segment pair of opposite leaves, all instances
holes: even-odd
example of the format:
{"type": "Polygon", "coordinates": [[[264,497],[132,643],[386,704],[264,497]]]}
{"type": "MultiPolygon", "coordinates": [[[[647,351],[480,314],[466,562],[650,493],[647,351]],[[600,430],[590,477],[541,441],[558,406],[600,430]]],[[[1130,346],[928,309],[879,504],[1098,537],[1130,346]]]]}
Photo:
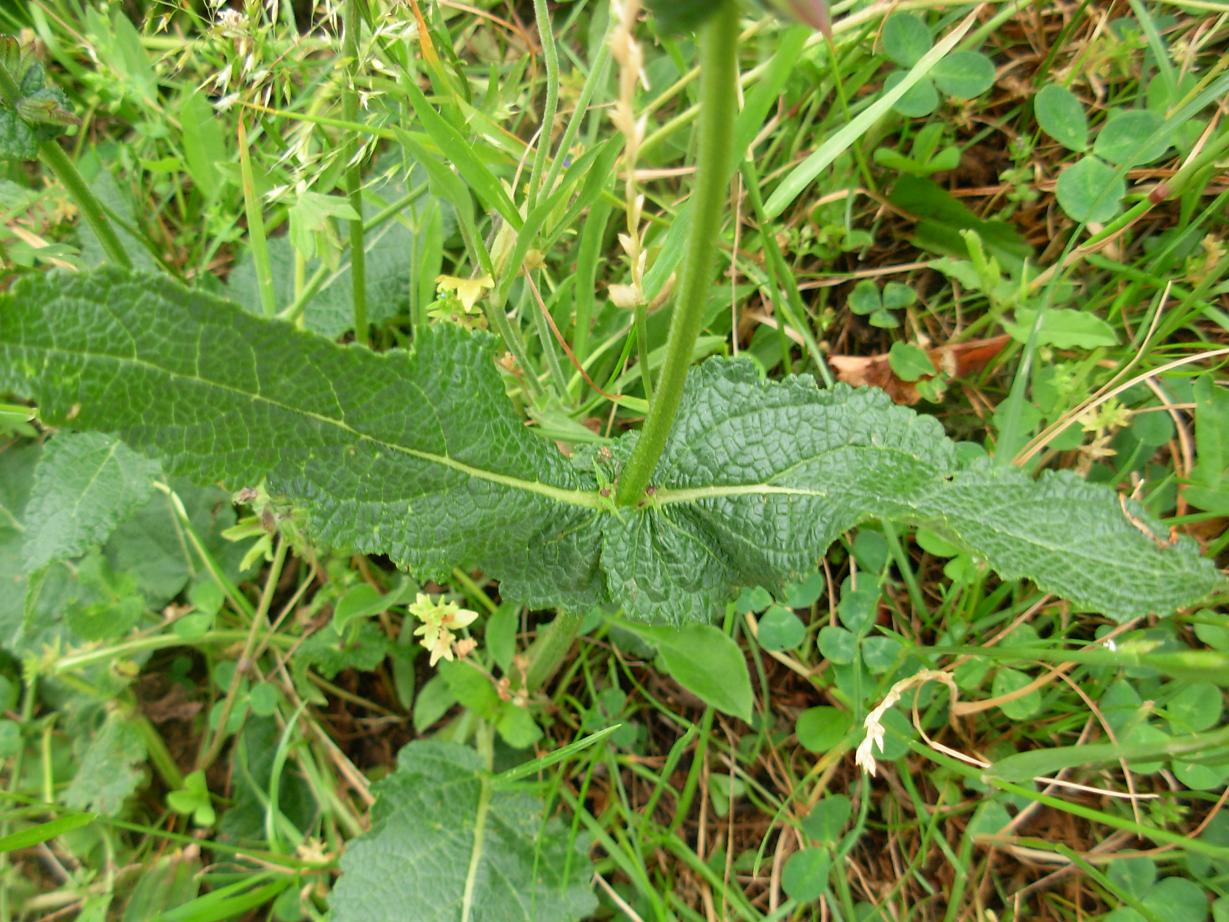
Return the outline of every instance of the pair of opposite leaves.
{"type": "Polygon", "coordinates": [[[458,565],[478,568],[500,581],[503,595],[536,607],[621,609],[634,620],[674,624],[709,621],[740,585],[780,587],[812,572],[816,561],[842,532],[870,518],[925,524],[981,557],[1005,579],[1030,578],[1043,589],[1120,620],[1195,603],[1217,586],[1220,575],[1189,538],[1170,544],[1161,526],[1109,489],[1059,471],[1034,480],[1018,470],[982,463],[964,468],[937,421],[893,404],[882,391],[841,386],[821,391],[807,375],[763,382],[750,362],[714,358],[692,369],[672,435],[654,473],[652,497],[636,508],[615,508],[601,489],[617,479],[636,434],[569,458],[522,424],[496,366],[497,340],[450,326],[433,327],[407,352],[378,353],[303,333],[162,277],[105,270],[24,278],[0,300],[0,389],[32,398],[47,424],[110,432],[163,461],[168,471],[236,488],[261,482],[302,510],[316,539],[333,546],[386,555],[424,577],[444,578],[458,565]]]}

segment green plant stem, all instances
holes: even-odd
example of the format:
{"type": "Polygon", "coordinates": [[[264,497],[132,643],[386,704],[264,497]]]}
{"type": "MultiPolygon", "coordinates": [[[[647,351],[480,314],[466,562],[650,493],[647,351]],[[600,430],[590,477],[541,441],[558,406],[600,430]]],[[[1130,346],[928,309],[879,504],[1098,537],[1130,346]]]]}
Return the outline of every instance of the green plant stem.
{"type": "Polygon", "coordinates": [[[268,612],[285,564],[289,547],[284,537],[279,536],[257,608],[255,612],[245,641],[245,645],[231,679],[212,741],[197,760],[196,768],[203,771],[208,768],[218,756],[227,738],[226,726],[237,697],[239,685],[247,671],[242,664],[250,663],[261,628],[269,628],[268,612]]]}
{"type": "Polygon", "coordinates": [[[559,349],[552,332],[547,316],[548,309],[527,271],[521,297],[520,313],[529,312],[533,319],[534,328],[539,340],[549,375],[561,400],[567,396],[568,380],[560,363],[558,353],[559,349]]]}
{"type": "MultiPolygon", "coordinates": [[[[349,163],[346,173],[346,187],[350,205],[356,216],[349,221],[349,230],[353,319],[356,341],[363,345],[369,345],[365,279],[365,255],[361,164],[358,156],[363,143],[356,137],[349,146],[349,163]]],[[[343,92],[343,113],[347,121],[358,121],[358,102],[355,84],[358,74],[360,15],[359,0],[347,0],[344,12],[345,55],[349,61],[349,72],[343,92]]]]}
{"type": "Polygon", "coordinates": [[[918,583],[908,556],[901,543],[894,527],[889,522],[883,522],[883,531],[890,553],[905,584],[911,602],[917,615],[924,619],[929,620],[929,610],[924,596],[918,583]]]}
{"type": "Polygon", "coordinates": [[[178,767],[165,742],[148,718],[140,714],[126,714],[126,719],[132,722],[144,741],[149,758],[158,774],[169,789],[174,790],[182,788],[184,784],[183,776],[178,767]]]}
{"type": "Polygon", "coordinates": [[[241,178],[249,236],[249,244],[258,283],[258,288],[263,315],[270,318],[276,314],[276,297],[273,284],[272,269],[265,230],[264,220],[260,205],[260,198],[256,189],[245,124],[242,116],[238,122],[237,130],[241,178]]]}
{"type": "Polygon", "coordinates": [[[651,405],[654,398],[654,392],[652,380],[652,374],[649,363],[649,350],[646,307],[642,302],[635,305],[635,334],[637,345],[640,375],[644,390],[645,398],[651,405]]]}
{"type": "MultiPolygon", "coordinates": [[[[559,66],[558,53],[555,43],[547,0],[534,0],[535,18],[541,41],[546,72],[547,88],[545,107],[531,174],[528,198],[530,210],[536,205],[549,149],[558,105],[559,85],[559,66]]],[[[549,195],[550,190],[548,186],[543,194],[549,195]]]]}
{"type": "Polygon", "coordinates": [[[465,878],[460,911],[460,922],[470,922],[474,914],[475,890],[479,877],[484,851],[487,822],[493,791],[490,774],[493,765],[494,727],[484,725],[478,732],[476,742],[480,757],[487,770],[481,777],[479,795],[472,826],[472,844],[465,878]]]}
{"type": "Polygon", "coordinates": [[[690,815],[691,808],[700,780],[712,731],[715,713],[713,707],[707,707],[703,713],[695,752],[692,757],[692,762],[682,789],[679,793],[676,802],[674,818],[670,825],[670,832],[677,832],[690,815]]]}
{"type": "MultiPolygon", "coordinates": [[[[20,723],[28,726],[32,718],[37,697],[38,676],[30,675],[23,680],[24,690],[20,715],[20,723]]],[[[7,764],[9,775],[6,792],[11,796],[16,796],[23,777],[22,766],[24,747],[18,749],[7,764]]],[[[11,919],[11,909],[9,905],[9,887],[0,885],[0,921],[7,922],[11,919]]],[[[9,852],[0,852],[0,874],[7,876],[9,869],[9,852]]],[[[6,810],[4,819],[0,823],[0,836],[8,835],[11,831],[11,824],[6,810]]]]}
{"type": "Polygon", "coordinates": [[[603,84],[607,76],[610,58],[610,46],[607,34],[604,34],[593,63],[574,105],[573,115],[564,131],[558,146],[558,154],[550,164],[544,182],[544,189],[549,190],[554,189],[559,174],[564,167],[568,153],[574,143],[587,113],[592,111],[590,104],[597,87],[603,84]]]}
{"type": "Polygon", "coordinates": [[[131,261],[100,203],[90,190],[88,185],[71,160],[54,139],[42,141],[39,148],[42,161],[56,176],[72,197],[110,259],[117,265],[124,268],[131,268],[131,261]]]}
{"type": "Polygon", "coordinates": [[[825,360],[821,349],[805,319],[806,311],[795,279],[786,262],[764,212],[764,204],[759,190],[760,180],[753,161],[748,157],[742,165],[745,190],[753,211],[763,230],[761,234],[774,282],[784,289],[785,301],[775,301],[780,308],[784,320],[797,330],[802,337],[812,361],[827,387],[833,387],[835,380],[825,360]]]}
{"type": "Polygon", "coordinates": [[[513,328],[503,307],[492,302],[496,299],[488,298],[483,301],[484,312],[490,325],[499,335],[505,346],[512,355],[522,373],[520,378],[531,398],[541,395],[543,388],[529,357],[519,331],[513,328]]]}
{"type": "Polygon", "coordinates": [[[581,615],[561,611],[546,629],[539,634],[529,652],[529,665],[526,676],[526,685],[528,692],[536,691],[548,682],[562,664],[578,634],[584,619],[581,615]]]}
{"type": "MultiPolygon", "coordinates": [[[[40,159],[47,168],[51,170],[75,201],[82,215],[93,231],[110,259],[120,267],[131,268],[131,262],[112,226],[101,204],[91,191],[74,164],[55,139],[45,139],[39,142],[40,159]]],[[[20,89],[5,67],[0,66],[0,93],[9,104],[14,104],[21,95],[20,89]]]]}
{"type": "MultiPolygon", "coordinates": [[[[177,647],[195,647],[233,644],[245,640],[249,632],[238,630],[213,630],[203,638],[188,641],[172,633],[140,638],[107,647],[89,650],[82,653],[58,658],[53,666],[45,670],[46,675],[60,677],[95,664],[122,657],[177,647]]],[[[272,645],[287,649],[294,645],[294,639],[275,635],[271,640],[272,645]]]]}
{"type": "Polygon", "coordinates": [[[679,298],[672,315],[665,362],[649,415],[621,477],[616,495],[616,503],[627,506],[639,502],[663,451],[678,410],[693,349],[703,325],[705,305],[713,274],[715,252],[714,237],[722,216],[732,152],[736,112],[738,4],[728,3],[705,24],[700,40],[701,72],[699,137],[694,205],[685,262],[682,270],[679,298]]]}

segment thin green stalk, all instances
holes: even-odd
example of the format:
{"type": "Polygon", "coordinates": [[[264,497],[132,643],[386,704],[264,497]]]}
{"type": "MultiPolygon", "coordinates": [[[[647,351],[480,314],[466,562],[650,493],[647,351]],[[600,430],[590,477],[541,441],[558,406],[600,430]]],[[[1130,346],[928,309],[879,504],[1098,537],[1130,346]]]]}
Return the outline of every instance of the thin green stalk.
{"type": "Polygon", "coordinates": [[[165,742],[148,718],[140,714],[128,714],[125,719],[132,723],[143,739],[151,762],[164,783],[172,790],[181,789],[184,784],[183,776],[178,767],[165,742]]]}
{"type": "MultiPolygon", "coordinates": [[[[547,88],[545,107],[531,174],[528,198],[530,210],[536,205],[550,147],[554,121],[557,113],[559,89],[559,62],[547,0],[534,0],[535,18],[541,41],[546,72],[547,88]]],[[[544,194],[549,194],[549,187],[544,194]]]]}
{"type": "MultiPolygon", "coordinates": [[[[20,716],[20,723],[27,727],[32,718],[36,701],[38,676],[30,675],[23,682],[25,687],[20,716]]],[[[11,797],[16,795],[23,776],[22,766],[24,746],[11,757],[9,764],[9,775],[7,791],[11,797]]],[[[12,918],[9,902],[9,891],[7,886],[0,886],[0,921],[7,922],[12,918]]],[[[0,852],[0,874],[6,877],[9,872],[9,852],[0,852]]],[[[7,813],[0,823],[0,836],[8,835],[11,831],[11,824],[7,813]]]]}
{"type": "Polygon", "coordinates": [[[901,543],[894,527],[885,521],[884,525],[884,535],[892,558],[895,562],[905,584],[911,602],[917,615],[924,619],[928,619],[929,611],[925,598],[918,583],[908,556],[901,543]]]}
{"type": "MultiPolygon", "coordinates": [[[[460,912],[461,922],[470,922],[473,916],[475,901],[475,891],[485,847],[486,818],[490,807],[493,792],[489,773],[482,773],[478,802],[472,826],[472,846],[465,879],[460,912]]],[[[489,772],[493,762],[493,727],[484,727],[478,734],[477,745],[481,757],[489,772]]]]}
{"type": "Polygon", "coordinates": [[[555,340],[547,314],[548,309],[528,271],[525,276],[525,284],[522,289],[520,312],[529,311],[533,318],[534,328],[540,342],[548,372],[561,400],[567,396],[568,381],[558,357],[559,347],[555,340]],[[531,301],[537,302],[529,307],[531,301]]]}
{"type": "Polygon", "coordinates": [[[575,141],[585,116],[590,110],[590,104],[597,87],[603,83],[608,75],[610,56],[610,46],[608,37],[604,34],[588,75],[577,98],[573,115],[563,133],[558,148],[558,155],[551,163],[544,182],[544,188],[548,190],[554,189],[559,173],[564,167],[568,153],[575,141]]]}
{"type": "Polygon", "coordinates": [[[259,197],[256,190],[244,119],[240,117],[237,128],[241,178],[252,258],[257,280],[262,309],[265,316],[272,317],[276,312],[276,298],[273,283],[272,269],[259,197]]]}
{"type": "Polygon", "coordinates": [[[644,390],[645,398],[651,405],[654,398],[652,375],[649,363],[649,349],[647,323],[647,309],[643,303],[637,303],[635,307],[635,335],[637,343],[639,370],[644,390]]]}
{"type": "MultiPolygon", "coordinates": [[[[575,318],[572,348],[578,362],[583,365],[589,357],[590,327],[595,305],[596,274],[600,248],[604,237],[612,205],[600,198],[593,206],[581,230],[573,293],[575,318]]],[[[578,373],[574,385],[579,389],[582,377],[578,373]]]]}
{"type": "Polygon", "coordinates": [[[56,176],[72,197],[110,259],[120,267],[131,268],[131,260],[115,232],[101,204],[93,194],[72,161],[54,139],[42,141],[39,148],[42,161],[56,176]]]}
{"type": "MultiPolygon", "coordinates": [[[[350,205],[356,216],[349,221],[349,231],[353,316],[356,341],[364,346],[369,344],[366,300],[362,178],[359,156],[363,143],[355,137],[349,146],[349,161],[346,172],[346,186],[350,205]]],[[[359,50],[358,35],[361,27],[359,5],[361,0],[347,0],[344,12],[344,29],[345,53],[349,63],[349,73],[343,92],[343,114],[347,121],[358,121],[358,101],[355,83],[358,75],[359,50]]]]}
{"type": "MultiPolygon", "coordinates": [[[[279,536],[258,605],[245,641],[244,649],[238,663],[250,662],[261,628],[270,628],[268,613],[290,548],[284,537],[279,536]]],[[[245,670],[236,668],[231,679],[212,741],[199,757],[195,767],[200,770],[206,770],[219,755],[228,735],[226,727],[237,696],[240,681],[244,678],[245,670]]]]}
{"type": "Polygon", "coordinates": [[[521,370],[521,378],[529,395],[534,398],[542,393],[543,388],[530,361],[523,341],[518,330],[513,328],[504,309],[496,304],[491,303],[493,299],[484,299],[484,311],[490,325],[498,334],[521,370]]]}
{"type": "MultiPolygon", "coordinates": [[[[69,193],[110,259],[120,267],[131,268],[131,261],[115,232],[101,204],[93,194],[72,161],[60,146],[56,139],[43,139],[39,145],[39,156],[44,165],[52,171],[69,193]]],[[[5,67],[0,66],[0,94],[8,104],[14,104],[21,94],[20,89],[5,67]]]]}
{"type": "Polygon", "coordinates": [[[692,762],[683,786],[676,800],[674,818],[670,825],[670,832],[676,832],[690,816],[691,808],[699,782],[711,736],[715,713],[712,707],[707,707],[702,715],[696,748],[692,758],[692,762]]]}
{"type": "MultiPolygon", "coordinates": [[[[202,638],[189,641],[173,633],[161,634],[124,642],[108,647],[87,650],[82,653],[61,657],[45,671],[47,675],[62,678],[71,673],[93,665],[122,657],[177,647],[196,647],[233,644],[245,640],[249,632],[238,630],[214,630],[202,638]]],[[[286,648],[293,646],[294,639],[276,636],[270,639],[274,646],[286,648]]]]}
{"type": "Polygon", "coordinates": [[[686,256],[681,277],[679,298],[671,319],[666,358],[655,399],[635,447],[621,477],[616,496],[618,505],[632,505],[640,501],[663,450],[678,410],[693,349],[703,325],[705,305],[714,270],[714,229],[720,225],[727,190],[729,165],[732,158],[736,111],[738,15],[738,4],[728,3],[705,24],[700,40],[701,72],[699,138],[694,206],[686,256]]]}
{"type": "Polygon", "coordinates": [[[783,288],[786,296],[784,301],[777,302],[785,321],[795,328],[803,338],[807,351],[826,386],[833,387],[835,380],[825,360],[821,349],[805,319],[806,311],[796,281],[785,260],[774,234],[768,229],[770,223],[764,214],[764,205],[759,189],[759,176],[752,160],[748,158],[742,165],[746,193],[757,221],[765,231],[761,235],[768,258],[769,267],[775,283],[783,288]]]}

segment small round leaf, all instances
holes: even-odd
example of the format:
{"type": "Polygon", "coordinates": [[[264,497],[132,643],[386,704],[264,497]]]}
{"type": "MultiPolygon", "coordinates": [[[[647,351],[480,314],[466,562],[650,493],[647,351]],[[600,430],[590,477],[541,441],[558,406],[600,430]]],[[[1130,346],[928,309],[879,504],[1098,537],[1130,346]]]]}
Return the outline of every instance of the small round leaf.
{"type": "Polygon", "coordinates": [[[857,589],[850,588],[848,579],[843,587],[838,607],[839,619],[844,626],[855,634],[866,633],[875,621],[877,615],[879,598],[879,587],[864,575],[857,589]]]}
{"type": "MultiPolygon", "coordinates": [[[[938,108],[940,100],[939,95],[932,81],[928,78],[922,78],[895,103],[892,110],[909,117],[923,117],[932,113],[938,108]]],[[[884,91],[888,92],[905,77],[905,72],[897,70],[889,74],[885,80],[884,91]]]]}
{"type": "Polygon", "coordinates": [[[890,310],[902,309],[913,305],[917,300],[917,292],[910,286],[903,283],[893,281],[885,284],[882,294],[882,303],[884,308],[890,310]]]}
{"type": "Polygon", "coordinates": [[[823,594],[826,584],[824,572],[818,572],[802,581],[788,586],[785,592],[783,601],[791,608],[807,608],[814,604],[823,594]]]}
{"type": "Polygon", "coordinates": [[[872,280],[865,279],[857,283],[849,295],[847,303],[851,311],[859,315],[870,315],[881,308],[882,303],[878,287],[872,280]]]}
{"type": "MultiPolygon", "coordinates": [[[[1019,697],[999,705],[1000,710],[1011,720],[1023,720],[1035,715],[1041,706],[1041,693],[1035,689],[1019,697]]],[[[1032,681],[1032,677],[1020,671],[1006,667],[997,669],[992,685],[992,694],[997,697],[1020,691],[1032,681]]]]}
{"type": "Polygon", "coordinates": [[[1041,89],[1034,98],[1034,114],[1041,130],[1068,149],[1079,152],[1086,150],[1088,145],[1088,129],[1087,118],[1082,105],[1072,92],[1059,85],[1049,84],[1041,89]]]}
{"type": "Polygon", "coordinates": [[[885,672],[896,664],[898,656],[902,648],[901,642],[894,637],[886,636],[874,636],[864,639],[862,646],[863,660],[869,671],[877,675],[885,672]]]}
{"type": "Polygon", "coordinates": [[[505,743],[515,749],[525,749],[532,745],[542,736],[542,732],[529,709],[518,706],[511,702],[505,702],[501,707],[497,725],[498,733],[505,743]]]}
{"type": "Polygon", "coordinates": [[[852,804],[850,798],[843,794],[835,794],[821,799],[801,823],[803,831],[815,841],[835,845],[852,814],[852,804]]]}
{"type": "Polygon", "coordinates": [[[838,744],[848,732],[854,719],[850,713],[830,706],[818,706],[803,711],[799,716],[796,723],[795,732],[799,742],[803,747],[812,752],[826,752],[838,744]]]}
{"type": "Polygon", "coordinates": [[[791,610],[775,605],[767,611],[759,622],[758,641],[765,650],[780,652],[795,649],[802,644],[806,636],[806,628],[802,621],[791,610]]]}
{"type": "Polygon", "coordinates": [[[765,588],[757,586],[743,589],[735,603],[735,610],[740,613],[755,612],[763,611],[771,605],[773,601],[771,594],[765,588]]]}
{"type": "Polygon", "coordinates": [[[1194,733],[1209,730],[1219,723],[1223,710],[1224,702],[1219,687],[1209,682],[1194,682],[1184,685],[1165,705],[1165,712],[1172,730],[1177,733],[1194,733]]]}
{"type": "Polygon", "coordinates": [[[783,869],[781,881],[785,894],[802,904],[816,901],[827,889],[831,858],[827,850],[820,848],[808,848],[795,853],[787,860],[783,869]]]}
{"type": "Polygon", "coordinates": [[[1188,789],[1198,791],[1209,791],[1218,790],[1224,786],[1229,776],[1229,766],[1211,765],[1173,760],[1172,765],[1175,777],[1188,789]]]}
{"type": "Polygon", "coordinates": [[[854,541],[852,550],[855,558],[863,570],[870,574],[875,574],[882,571],[889,557],[889,549],[887,541],[881,532],[868,528],[861,528],[854,541]]]}
{"type": "Polygon", "coordinates": [[[938,89],[948,96],[962,100],[972,99],[984,93],[993,86],[996,74],[993,62],[983,54],[973,51],[958,51],[950,54],[939,61],[931,72],[931,77],[938,89]]]}
{"type": "Polygon", "coordinates": [[[1209,910],[1206,893],[1202,887],[1190,880],[1178,877],[1166,877],[1153,886],[1142,900],[1144,906],[1159,916],[1171,922],[1204,922],[1208,917],[1209,910]]]}
{"type": "Polygon", "coordinates": [[[998,835],[1011,821],[1011,817],[1004,805],[996,800],[988,800],[980,804],[974,812],[966,832],[971,836],[986,835],[998,835]]]}
{"type": "Polygon", "coordinates": [[[1155,883],[1157,876],[1157,870],[1155,862],[1145,856],[1135,858],[1119,858],[1110,863],[1107,873],[1109,880],[1121,889],[1138,898],[1147,892],[1155,883]]]}
{"type": "Polygon", "coordinates": [[[249,704],[252,712],[258,716],[265,717],[271,716],[276,712],[282,695],[276,685],[266,682],[260,682],[253,686],[249,694],[249,704]]]}
{"type": "Polygon", "coordinates": [[[1128,759],[1131,770],[1139,774],[1150,774],[1160,771],[1164,766],[1164,752],[1170,736],[1159,728],[1147,722],[1132,727],[1119,738],[1126,745],[1156,754],[1153,761],[1148,761],[1146,756],[1128,759]]]}
{"type": "Polygon", "coordinates": [[[1119,211],[1126,192],[1125,178],[1111,167],[1094,157],[1085,157],[1064,171],[1059,178],[1056,191],[1059,203],[1068,216],[1079,222],[1105,222],[1114,217],[1119,211]]]}
{"type": "Polygon", "coordinates": [[[857,655],[856,639],[854,635],[844,628],[833,626],[825,626],[820,631],[818,637],[818,650],[828,660],[837,665],[847,665],[852,663],[857,655]]]}
{"type": "Polygon", "coordinates": [[[889,354],[889,365],[896,376],[905,381],[916,381],[925,376],[931,376],[936,373],[936,369],[927,352],[915,345],[899,341],[892,344],[889,354]]]}
{"type": "Polygon", "coordinates": [[[910,68],[928,52],[934,43],[929,29],[921,18],[911,13],[898,13],[891,16],[884,24],[882,36],[883,51],[890,60],[903,67],[910,68]]]}
{"type": "Polygon", "coordinates": [[[880,761],[891,762],[902,757],[909,751],[908,742],[917,738],[917,732],[910,719],[899,708],[893,708],[886,713],[882,721],[886,732],[882,754],[878,757],[880,761]]]}
{"type": "Polygon", "coordinates": [[[1161,158],[1171,145],[1169,134],[1162,131],[1163,119],[1156,113],[1144,110],[1116,110],[1111,112],[1094,145],[1094,153],[1113,164],[1129,167],[1150,163],[1161,158]]]}

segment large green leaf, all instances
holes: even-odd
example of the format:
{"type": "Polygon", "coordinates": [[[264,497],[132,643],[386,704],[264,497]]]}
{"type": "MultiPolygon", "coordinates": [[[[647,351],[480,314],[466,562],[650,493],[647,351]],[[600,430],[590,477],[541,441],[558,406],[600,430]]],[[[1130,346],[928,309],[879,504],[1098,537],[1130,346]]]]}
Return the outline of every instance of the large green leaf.
{"type": "Polygon", "coordinates": [[[125,799],[139,787],[144,777],[143,765],[147,756],[145,744],[138,726],[131,720],[116,714],[110,714],[92,737],[84,745],[78,739],[76,763],[79,767],[75,776],[63,794],[63,802],[70,807],[92,811],[109,816],[118,816],[125,799]]]}
{"type": "Polygon", "coordinates": [[[451,743],[418,741],[400,750],[396,772],[376,785],[371,830],[350,845],[340,862],[343,872],[331,896],[333,922],[457,922],[564,922],[588,916],[597,907],[588,884],[591,869],[582,841],[573,842],[560,822],[543,819],[540,801],[520,791],[496,788],[474,750],[451,743]]]}
{"type": "Polygon", "coordinates": [[[270,491],[302,504],[317,536],[325,543],[387,554],[427,575],[444,576],[459,562],[470,563],[506,580],[511,595],[534,603],[591,604],[599,595],[591,530],[600,501],[593,484],[549,443],[526,430],[507,399],[494,360],[494,340],[450,327],[432,328],[411,355],[349,348],[244,313],[211,295],[186,290],[168,279],[105,271],[29,280],[0,304],[0,388],[31,392],[46,422],[117,432],[132,446],[160,455],[170,470],[204,481],[223,481],[236,488],[266,481],[270,491]]]}
{"type": "Polygon", "coordinates": [[[26,591],[28,580],[23,561],[23,550],[25,538],[24,513],[34,476],[35,467],[42,450],[37,446],[27,446],[19,448],[10,448],[0,453],[0,648],[9,648],[22,629],[26,591]]]}
{"type": "Polygon", "coordinates": [[[48,441],[35,470],[32,490],[25,512],[25,559],[27,572],[32,572],[52,561],[78,556],[91,546],[105,541],[117,524],[148,498],[158,469],[157,463],[135,452],[118,439],[99,433],[67,432],[48,441]]]}
{"type": "Polygon", "coordinates": [[[672,435],[655,473],[653,494],[638,508],[615,509],[598,485],[615,480],[635,434],[570,461],[524,426],[504,392],[494,338],[443,326],[425,331],[411,354],[345,347],[258,317],[163,278],[104,271],[25,279],[0,301],[0,386],[35,398],[46,422],[116,432],[131,445],[159,455],[172,471],[237,487],[260,482],[302,508],[316,537],[327,544],[386,554],[425,577],[442,578],[460,563],[501,579],[503,595],[537,606],[622,607],[631,618],[671,624],[709,620],[737,585],[778,587],[807,574],[839,533],[868,518],[889,518],[941,528],[1008,578],[1026,577],[1084,607],[1122,619],[1196,602],[1217,585],[1219,576],[1190,539],[1174,542],[1135,504],[1122,505],[1115,492],[1060,474],[1033,481],[1020,472],[957,467],[954,447],[935,420],[896,406],[878,390],[818,389],[808,376],[762,382],[751,363],[713,359],[692,370],[672,435]]]}

